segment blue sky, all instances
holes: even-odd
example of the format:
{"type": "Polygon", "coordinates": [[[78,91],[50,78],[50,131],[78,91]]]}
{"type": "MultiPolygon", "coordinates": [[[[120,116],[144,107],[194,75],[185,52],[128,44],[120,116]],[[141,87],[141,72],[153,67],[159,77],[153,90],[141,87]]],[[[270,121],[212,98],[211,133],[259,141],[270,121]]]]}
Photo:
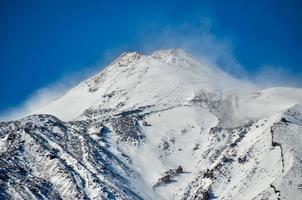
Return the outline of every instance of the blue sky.
{"type": "Polygon", "coordinates": [[[158,48],[174,48],[181,47],[198,56],[203,54],[216,62],[231,73],[244,75],[255,81],[266,81],[266,79],[275,79],[275,85],[282,84],[301,86],[302,72],[301,50],[302,38],[302,4],[300,0],[266,1],[261,0],[247,1],[222,0],[206,1],[154,1],[84,1],[48,1],[13,1],[1,1],[0,6],[0,108],[0,113],[19,105],[29,98],[39,89],[60,82],[68,77],[77,77],[68,82],[79,80],[108,63],[122,52],[135,50],[148,53],[158,48]]]}

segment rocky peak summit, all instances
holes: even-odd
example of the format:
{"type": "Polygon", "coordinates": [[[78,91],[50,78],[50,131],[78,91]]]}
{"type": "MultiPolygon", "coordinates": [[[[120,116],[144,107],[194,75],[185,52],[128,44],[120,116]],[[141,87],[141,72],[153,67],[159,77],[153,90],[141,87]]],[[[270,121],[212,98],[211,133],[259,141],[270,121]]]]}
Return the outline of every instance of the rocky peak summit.
{"type": "Polygon", "coordinates": [[[117,64],[119,66],[126,66],[133,62],[137,60],[141,57],[141,56],[142,55],[137,52],[125,52],[121,54],[117,59],[113,61],[114,62],[110,64],[112,65],[117,64]]]}

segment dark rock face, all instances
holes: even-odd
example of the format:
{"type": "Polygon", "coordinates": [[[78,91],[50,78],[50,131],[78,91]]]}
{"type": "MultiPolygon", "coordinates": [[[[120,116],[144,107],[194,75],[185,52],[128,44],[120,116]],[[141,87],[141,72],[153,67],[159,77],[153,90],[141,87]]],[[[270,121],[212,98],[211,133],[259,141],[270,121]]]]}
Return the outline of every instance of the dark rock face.
{"type": "Polygon", "coordinates": [[[214,177],[213,170],[207,169],[207,171],[203,174],[203,178],[208,178],[213,179],[214,177]]]}
{"type": "Polygon", "coordinates": [[[178,168],[174,171],[178,174],[183,173],[183,169],[182,166],[178,166],[178,168]]]}
{"type": "Polygon", "coordinates": [[[194,198],[192,199],[197,200],[208,200],[210,199],[210,195],[208,191],[204,189],[199,189],[196,194],[194,198]]]}
{"type": "Polygon", "coordinates": [[[165,172],[164,171],[164,176],[158,179],[157,183],[152,187],[154,188],[167,184],[172,183],[177,181],[172,179],[175,178],[175,177],[180,175],[180,174],[184,173],[182,166],[177,166],[179,167],[175,169],[171,169],[165,172]]]}
{"type": "Polygon", "coordinates": [[[115,119],[113,119],[112,125],[115,132],[119,136],[121,141],[124,142],[128,141],[131,142],[139,143],[144,141],[145,137],[142,133],[137,119],[133,116],[122,116],[115,119]]]}
{"type": "Polygon", "coordinates": [[[143,121],[143,126],[152,126],[152,125],[145,121],[143,121]]]}

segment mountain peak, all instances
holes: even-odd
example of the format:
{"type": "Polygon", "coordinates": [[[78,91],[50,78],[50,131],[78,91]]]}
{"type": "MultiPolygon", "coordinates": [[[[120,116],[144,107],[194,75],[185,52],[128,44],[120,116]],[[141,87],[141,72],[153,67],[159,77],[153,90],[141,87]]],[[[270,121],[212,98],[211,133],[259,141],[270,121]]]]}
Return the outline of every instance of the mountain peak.
{"type": "Polygon", "coordinates": [[[135,51],[133,52],[126,52],[122,53],[116,60],[115,59],[111,65],[116,64],[119,66],[126,66],[132,62],[138,60],[141,56],[141,54],[135,51]]]}
{"type": "Polygon", "coordinates": [[[154,57],[162,55],[162,56],[165,55],[171,55],[178,56],[189,55],[188,53],[183,50],[179,48],[175,49],[160,49],[153,52],[152,55],[154,57]]]}
{"type": "Polygon", "coordinates": [[[166,62],[171,63],[176,63],[178,61],[182,61],[186,60],[193,59],[192,56],[183,50],[181,49],[168,49],[166,50],[158,50],[153,52],[151,56],[152,57],[156,59],[159,59],[166,62]]]}
{"type": "Polygon", "coordinates": [[[129,52],[121,54],[118,58],[100,73],[84,82],[71,90],[64,96],[41,109],[38,113],[50,113],[66,120],[74,119],[80,116],[87,108],[101,106],[111,108],[120,105],[125,105],[124,107],[140,106],[156,104],[175,104],[184,103],[200,90],[213,91],[213,90],[228,91],[237,91],[242,87],[243,83],[229,76],[220,70],[200,63],[187,53],[180,49],[170,49],[168,50],[160,50],[156,51],[150,55],[143,55],[136,52],[129,52]],[[106,98],[109,96],[114,96],[114,98],[106,98]]]}
{"type": "Polygon", "coordinates": [[[276,88],[251,92],[243,81],[235,79],[216,68],[200,63],[181,49],[158,50],[150,55],[142,55],[137,52],[124,53],[100,73],[82,83],[36,113],[46,113],[54,115],[32,115],[17,121],[0,122],[0,167],[2,172],[0,199],[53,199],[132,199],[136,200],[169,199],[207,199],[214,197],[220,199],[286,199],[301,199],[301,155],[302,109],[301,105],[302,99],[302,90],[290,88],[276,88]]]}
{"type": "Polygon", "coordinates": [[[128,52],[124,52],[110,64],[113,65],[115,64],[119,66],[126,66],[133,62],[138,60],[142,57],[149,57],[160,60],[170,63],[174,63],[178,61],[189,60],[189,59],[194,60],[194,58],[188,53],[181,49],[160,49],[162,50],[157,50],[153,52],[153,53],[149,55],[145,55],[138,52],[139,51],[128,52]]]}

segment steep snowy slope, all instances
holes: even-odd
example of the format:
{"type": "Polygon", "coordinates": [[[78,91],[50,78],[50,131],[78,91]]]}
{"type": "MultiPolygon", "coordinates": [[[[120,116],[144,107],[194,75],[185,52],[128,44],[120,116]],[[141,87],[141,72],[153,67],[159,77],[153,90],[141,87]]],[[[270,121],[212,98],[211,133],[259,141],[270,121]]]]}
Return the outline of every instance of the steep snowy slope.
{"type": "Polygon", "coordinates": [[[88,123],[79,121],[65,123],[54,117],[49,115],[33,115],[14,122],[2,122],[0,125],[0,153],[1,157],[0,162],[0,169],[1,173],[0,182],[0,199],[94,199],[107,199],[114,196],[121,199],[130,199],[128,197],[140,199],[128,187],[123,176],[128,176],[130,169],[125,166],[119,159],[109,152],[105,148],[100,135],[91,135],[88,129],[88,123]]]}
{"type": "Polygon", "coordinates": [[[135,52],[123,54],[99,74],[83,82],[60,98],[38,111],[39,115],[33,115],[19,120],[0,123],[0,198],[32,199],[192,199],[302,199],[302,193],[302,106],[302,90],[293,88],[273,88],[260,90],[248,83],[231,77],[215,67],[197,61],[191,56],[181,50],[159,50],[150,55],[141,55],[135,52]]]}

